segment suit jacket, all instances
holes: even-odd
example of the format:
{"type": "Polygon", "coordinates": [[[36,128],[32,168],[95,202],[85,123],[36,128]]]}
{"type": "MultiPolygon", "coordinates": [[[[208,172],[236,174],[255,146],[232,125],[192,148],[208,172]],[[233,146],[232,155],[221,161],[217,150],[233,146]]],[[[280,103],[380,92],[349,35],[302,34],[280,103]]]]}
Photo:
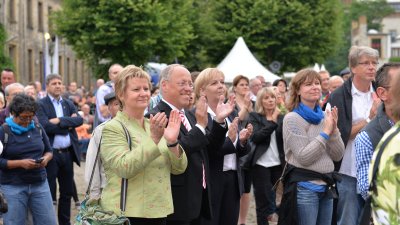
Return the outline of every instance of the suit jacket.
{"type": "Polygon", "coordinates": [[[264,116],[260,114],[252,111],[249,115],[249,121],[253,126],[253,134],[251,140],[256,146],[254,153],[250,163],[251,166],[255,166],[257,161],[268,149],[270,144],[271,138],[272,133],[275,131],[276,138],[280,161],[282,167],[285,163],[285,156],[283,144],[282,128],[283,124],[283,120],[284,116],[280,114],[276,123],[272,121],[268,121],[264,116]]]}
{"type": "MultiPolygon", "coordinates": [[[[187,157],[188,163],[186,170],[183,174],[177,175],[171,175],[171,183],[174,208],[174,213],[166,218],[172,220],[190,221],[197,218],[201,215],[207,218],[212,217],[210,188],[211,184],[210,179],[206,179],[210,177],[209,168],[209,161],[207,149],[217,149],[221,147],[225,139],[226,128],[223,128],[214,121],[211,123],[215,124],[212,129],[206,128],[206,135],[197,127],[195,126],[196,122],[195,116],[192,111],[184,110],[192,129],[188,132],[182,122],[178,139],[179,143],[185,151],[187,157]],[[204,190],[202,185],[203,177],[203,163],[204,165],[206,180],[206,190],[204,190]],[[203,198],[206,202],[203,204],[203,198]],[[202,197],[204,193],[206,196],[202,197]]],[[[172,108],[162,100],[145,116],[159,112],[165,112],[168,118],[172,108]]]]}
{"type": "Polygon", "coordinates": [[[48,121],[53,118],[57,118],[56,112],[52,102],[48,95],[38,101],[39,107],[37,117],[40,123],[43,127],[47,134],[49,138],[51,146],[53,146],[54,139],[55,135],[64,135],[69,134],[73,151],[71,154],[73,161],[80,165],[80,153],[77,134],[75,128],[82,125],[83,121],[82,117],[80,117],[74,105],[71,101],[67,99],[63,99],[62,105],[64,116],[59,118],[61,123],[54,125],[48,121]],[[75,113],[78,116],[72,117],[70,116],[75,113]]]}
{"type": "MultiPolygon", "coordinates": [[[[213,185],[219,185],[221,181],[224,174],[223,168],[224,160],[224,156],[230,154],[236,154],[236,163],[237,167],[236,172],[238,182],[237,184],[239,192],[238,195],[239,197],[244,192],[244,188],[243,179],[241,173],[241,167],[239,162],[239,158],[249,153],[250,147],[248,143],[244,146],[241,146],[239,139],[236,146],[233,143],[230,138],[225,136],[224,143],[219,149],[207,149],[210,157],[210,164],[211,178],[213,185]]],[[[234,118],[238,116],[237,111],[233,111],[228,117],[231,122],[234,118]]],[[[215,126],[210,122],[209,122],[208,127],[215,126]]],[[[209,120],[210,121],[210,117],[209,120]]]]}

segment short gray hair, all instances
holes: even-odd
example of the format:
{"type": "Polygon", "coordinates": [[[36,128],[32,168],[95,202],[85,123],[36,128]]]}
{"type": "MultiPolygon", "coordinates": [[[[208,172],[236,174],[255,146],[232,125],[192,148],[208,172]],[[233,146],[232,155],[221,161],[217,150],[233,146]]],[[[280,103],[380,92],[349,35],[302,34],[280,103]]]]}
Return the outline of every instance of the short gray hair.
{"type": "Polygon", "coordinates": [[[5,96],[9,96],[9,94],[10,90],[16,88],[20,88],[23,92],[24,90],[24,86],[20,83],[14,83],[7,85],[4,91],[5,92],[5,96]]]}
{"type": "Polygon", "coordinates": [[[160,79],[159,83],[161,84],[161,82],[165,80],[169,80],[172,73],[174,69],[174,68],[179,67],[187,68],[183,65],[179,64],[171,64],[169,65],[160,72],[160,79]]]}
{"type": "Polygon", "coordinates": [[[374,58],[377,60],[379,59],[379,52],[375,49],[365,46],[352,46],[349,51],[348,59],[349,63],[349,67],[350,69],[357,66],[359,62],[359,59],[363,56],[374,58]]]}
{"type": "Polygon", "coordinates": [[[58,74],[50,74],[46,76],[46,85],[47,85],[52,81],[50,80],[57,79],[62,80],[62,77],[58,74]]]}

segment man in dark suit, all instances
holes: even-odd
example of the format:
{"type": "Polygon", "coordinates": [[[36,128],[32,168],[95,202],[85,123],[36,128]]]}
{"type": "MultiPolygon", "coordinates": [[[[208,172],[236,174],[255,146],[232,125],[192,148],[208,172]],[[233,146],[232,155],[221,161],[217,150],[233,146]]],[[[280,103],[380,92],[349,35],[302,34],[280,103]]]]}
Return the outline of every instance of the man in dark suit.
{"type": "Polygon", "coordinates": [[[208,117],[206,100],[204,96],[200,97],[196,105],[196,113],[183,109],[189,105],[190,96],[193,90],[193,86],[190,73],[183,65],[173,64],[164,69],[160,75],[160,88],[163,98],[160,103],[150,111],[148,115],[154,115],[158,112],[165,112],[168,117],[172,109],[178,109],[181,113],[181,118],[182,122],[180,132],[178,139],[179,143],[184,149],[188,159],[188,165],[185,173],[178,175],[171,175],[172,194],[174,206],[174,213],[167,218],[167,225],[179,225],[200,224],[200,217],[210,218],[212,214],[211,205],[210,180],[208,156],[207,149],[219,149],[224,142],[227,129],[224,119],[233,111],[233,104],[225,104],[221,101],[219,109],[213,122],[213,126],[211,130],[207,129],[208,117]]]}
{"type": "Polygon", "coordinates": [[[73,191],[73,162],[80,164],[80,158],[78,140],[77,134],[75,128],[83,124],[83,120],[79,115],[71,100],[61,98],[62,90],[62,77],[56,74],[51,74],[46,77],[47,95],[45,98],[39,100],[39,109],[37,115],[39,121],[45,130],[48,136],[53,149],[53,158],[47,165],[47,170],[48,180],[51,192],[55,197],[56,189],[56,178],[58,179],[60,194],[58,208],[58,219],[59,225],[70,225],[70,217],[71,199],[73,191]]]}

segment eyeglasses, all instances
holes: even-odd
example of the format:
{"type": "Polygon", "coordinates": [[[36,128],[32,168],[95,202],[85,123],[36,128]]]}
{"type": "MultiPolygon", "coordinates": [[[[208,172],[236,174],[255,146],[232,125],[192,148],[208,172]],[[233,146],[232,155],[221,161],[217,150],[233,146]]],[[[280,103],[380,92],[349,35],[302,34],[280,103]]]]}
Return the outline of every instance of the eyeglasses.
{"type": "Polygon", "coordinates": [[[32,120],[35,115],[35,114],[31,115],[22,115],[24,116],[21,115],[17,116],[18,119],[25,122],[30,121],[32,120]]]}
{"type": "Polygon", "coordinates": [[[373,67],[377,67],[379,63],[377,62],[373,62],[375,61],[371,62],[361,62],[357,64],[361,65],[366,68],[370,66],[371,64],[373,67]]]}
{"type": "Polygon", "coordinates": [[[183,88],[187,86],[191,88],[193,88],[193,83],[192,82],[188,82],[184,81],[185,82],[181,82],[175,83],[181,88],[183,88]]]}

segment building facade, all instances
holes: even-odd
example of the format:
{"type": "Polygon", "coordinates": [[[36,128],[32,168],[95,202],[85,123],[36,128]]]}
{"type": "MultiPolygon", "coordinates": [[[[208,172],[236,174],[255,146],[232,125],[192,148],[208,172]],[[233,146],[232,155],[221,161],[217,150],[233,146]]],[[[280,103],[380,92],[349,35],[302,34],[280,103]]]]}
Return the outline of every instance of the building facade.
{"type": "Polygon", "coordinates": [[[3,24],[8,36],[4,48],[5,53],[10,57],[14,65],[17,82],[24,84],[35,81],[41,81],[43,85],[45,74],[49,73],[46,69],[46,56],[50,55],[57,63],[50,66],[57,68],[52,68],[52,72],[58,72],[63,78],[65,84],[75,81],[80,85],[84,85],[88,90],[93,83],[92,73],[83,60],[78,59],[70,46],[67,45],[65,40],[61,38],[57,38],[57,48],[49,48],[46,46],[54,46],[55,37],[52,28],[51,20],[49,18],[53,12],[60,9],[62,0],[1,0],[0,7],[0,23],[3,24]]]}

